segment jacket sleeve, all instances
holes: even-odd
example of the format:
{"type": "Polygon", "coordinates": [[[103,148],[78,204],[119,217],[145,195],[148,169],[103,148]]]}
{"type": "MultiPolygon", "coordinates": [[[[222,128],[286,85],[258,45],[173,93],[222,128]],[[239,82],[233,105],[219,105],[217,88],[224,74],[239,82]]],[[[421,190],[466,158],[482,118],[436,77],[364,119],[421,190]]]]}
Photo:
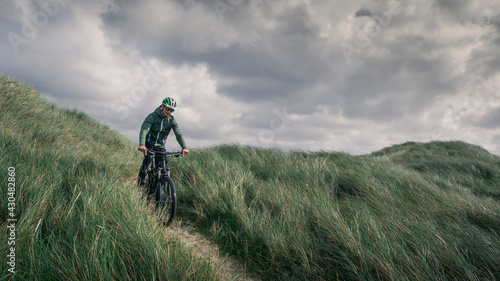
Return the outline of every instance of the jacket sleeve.
{"type": "Polygon", "coordinates": [[[153,119],[152,113],[145,118],[145,119],[141,127],[139,138],[139,145],[145,145],[146,139],[146,137],[149,132],[150,131],[153,119]]]}
{"type": "Polygon", "coordinates": [[[172,128],[176,137],[177,141],[183,150],[187,148],[187,146],[184,139],[180,129],[176,120],[174,118],[172,128]]]}

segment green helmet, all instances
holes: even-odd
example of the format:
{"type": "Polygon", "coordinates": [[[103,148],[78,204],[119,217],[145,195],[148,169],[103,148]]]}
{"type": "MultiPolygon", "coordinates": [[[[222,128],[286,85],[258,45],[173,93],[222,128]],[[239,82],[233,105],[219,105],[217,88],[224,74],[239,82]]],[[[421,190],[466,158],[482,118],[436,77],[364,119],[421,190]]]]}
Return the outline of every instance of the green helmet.
{"type": "Polygon", "coordinates": [[[163,105],[169,108],[176,109],[177,107],[177,103],[173,98],[167,97],[164,100],[163,98],[162,105],[163,105]]]}

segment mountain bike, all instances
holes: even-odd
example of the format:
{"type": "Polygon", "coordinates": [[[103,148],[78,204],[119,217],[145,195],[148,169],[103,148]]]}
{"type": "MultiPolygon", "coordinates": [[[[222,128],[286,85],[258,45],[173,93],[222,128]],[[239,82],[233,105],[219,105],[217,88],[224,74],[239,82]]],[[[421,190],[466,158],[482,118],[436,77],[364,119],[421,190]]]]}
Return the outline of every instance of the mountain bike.
{"type": "Polygon", "coordinates": [[[147,168],[145,182],[146,180],[146,186],[149,190],[149,194],[155,194],[156,206],[161,212],[161,216],[160,221],[166,226],[170,225],[174,218],[176,213],[177,203],[176,191],[174,182],[170,176],[170,168],[167,167],[168,157],[178,157],[182,155],[182,151],[174,152],[153,151],[149,149],[147,151],[151,156],[153,158],[147,168]],[[159,165],[156,165],[156,157],[160,158],[159,165]]]}

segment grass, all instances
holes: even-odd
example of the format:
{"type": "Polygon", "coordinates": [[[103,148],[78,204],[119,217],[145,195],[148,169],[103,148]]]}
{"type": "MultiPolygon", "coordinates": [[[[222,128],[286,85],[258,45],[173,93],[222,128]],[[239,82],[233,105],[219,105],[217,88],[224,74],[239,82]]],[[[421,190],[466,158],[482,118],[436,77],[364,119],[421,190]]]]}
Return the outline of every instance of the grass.
{"type": "MultiPolygon", "coordinates": [[[[449,142],[407,143],[390,147],[368,155],[357,156],[336,152],[288,152],[235,145],[226,145],[195,149],[186,158],[169,161],[180,202],[179,216],[264,280],[500,280],[500,158],[477,146],[458,141],[449,142]]],[[[2,186],[7,187],[8,167],[16,168],[16,238],[17,278],[25,280],[219,280],[218,267],[198,258],[173,235],[167,235],[150,214],[140,191],[125,184],[124,180],[135,176],[141,160],[135,144],[80,112],[60,109],[43,101],[33,90],[3,75],[0,79],[0,151],[2,186]]],[[[8,202],[2,199],[0,206],[0,254],[6,258],[8,252],[8,202]]],[[[7,198],[7,188],[1,188],[1,198],[7,198]]],[[[8,265],[2,261],[0,268],[7,273],[8,265]]],[[[3,274],[3,280],[13,275],[3,274]]]]}
{"type": "MultiPolygon", "coordinates": [[[[0,170],[3,174],[2,181],[1,198],[7,198],[8,167],[15,167],[16,194],[14,216],[17,220],[15,232],[16,278],[22,280],[218,280],[216,270],[208,262],[195,258],[191,251],[182,245],[175,235],[167,236],[164,228],[159,226],[154,216],[150,216],[147,205],[139,190],[126,184],[125,180],[136,174],[140,161],[135,145],[124,137],[95,121],[82,112],[60,109],[45,102],[32,89],[4,76],[0,76],[0,102],[2,110],[0,114],[0,170]]],[[[2,199],[0,206],[0,233],[2,264],[2,280],[11,280],[14,275],[8,271],[6,259],[11,250],[7,240],[11,232],[7,227],[9,216],[7,200],[2,199]]]]}
{"type": "Polygon", "coordinates": [[[189,161],[176,162],[173,168],[180,198],[186,207],[183,212],[200,230],[267,280],[500,280],[500,206],[498,202],[500,167],[500,158],[490,154],[482,148],[461,142],[433,142],[428,144],[410,143],[393,147],[369,155],[357,156],[334,152],[287,152],[234,145],[226,145],[197,150],[190,154],[189,161]]]}

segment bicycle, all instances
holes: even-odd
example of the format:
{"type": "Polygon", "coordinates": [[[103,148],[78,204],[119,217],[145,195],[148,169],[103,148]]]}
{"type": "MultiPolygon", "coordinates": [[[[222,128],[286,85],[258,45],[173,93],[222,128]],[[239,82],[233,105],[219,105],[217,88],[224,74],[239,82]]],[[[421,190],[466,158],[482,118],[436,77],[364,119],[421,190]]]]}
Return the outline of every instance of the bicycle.
{"type": "Polygon", "coordinates": [[[182,155],[182,151],[174,152],[153,151],[149,149],[147,149],[148,154],[153,158],[160,156],[161,160],[158,166],[156,164],[156,159],[152,159],[147,168],[145,182],[146,180],[146,186],[149,190],[149,194],[155,193],[156,208],[161,210],[162,214],[160,219],[163,224],[167,226],[171,224],[176,214],[177,200],[175,186],[173,179],[170,176],[170,168],[167,167],[167,158],[173,156],[178,157],[182,155]]]}

